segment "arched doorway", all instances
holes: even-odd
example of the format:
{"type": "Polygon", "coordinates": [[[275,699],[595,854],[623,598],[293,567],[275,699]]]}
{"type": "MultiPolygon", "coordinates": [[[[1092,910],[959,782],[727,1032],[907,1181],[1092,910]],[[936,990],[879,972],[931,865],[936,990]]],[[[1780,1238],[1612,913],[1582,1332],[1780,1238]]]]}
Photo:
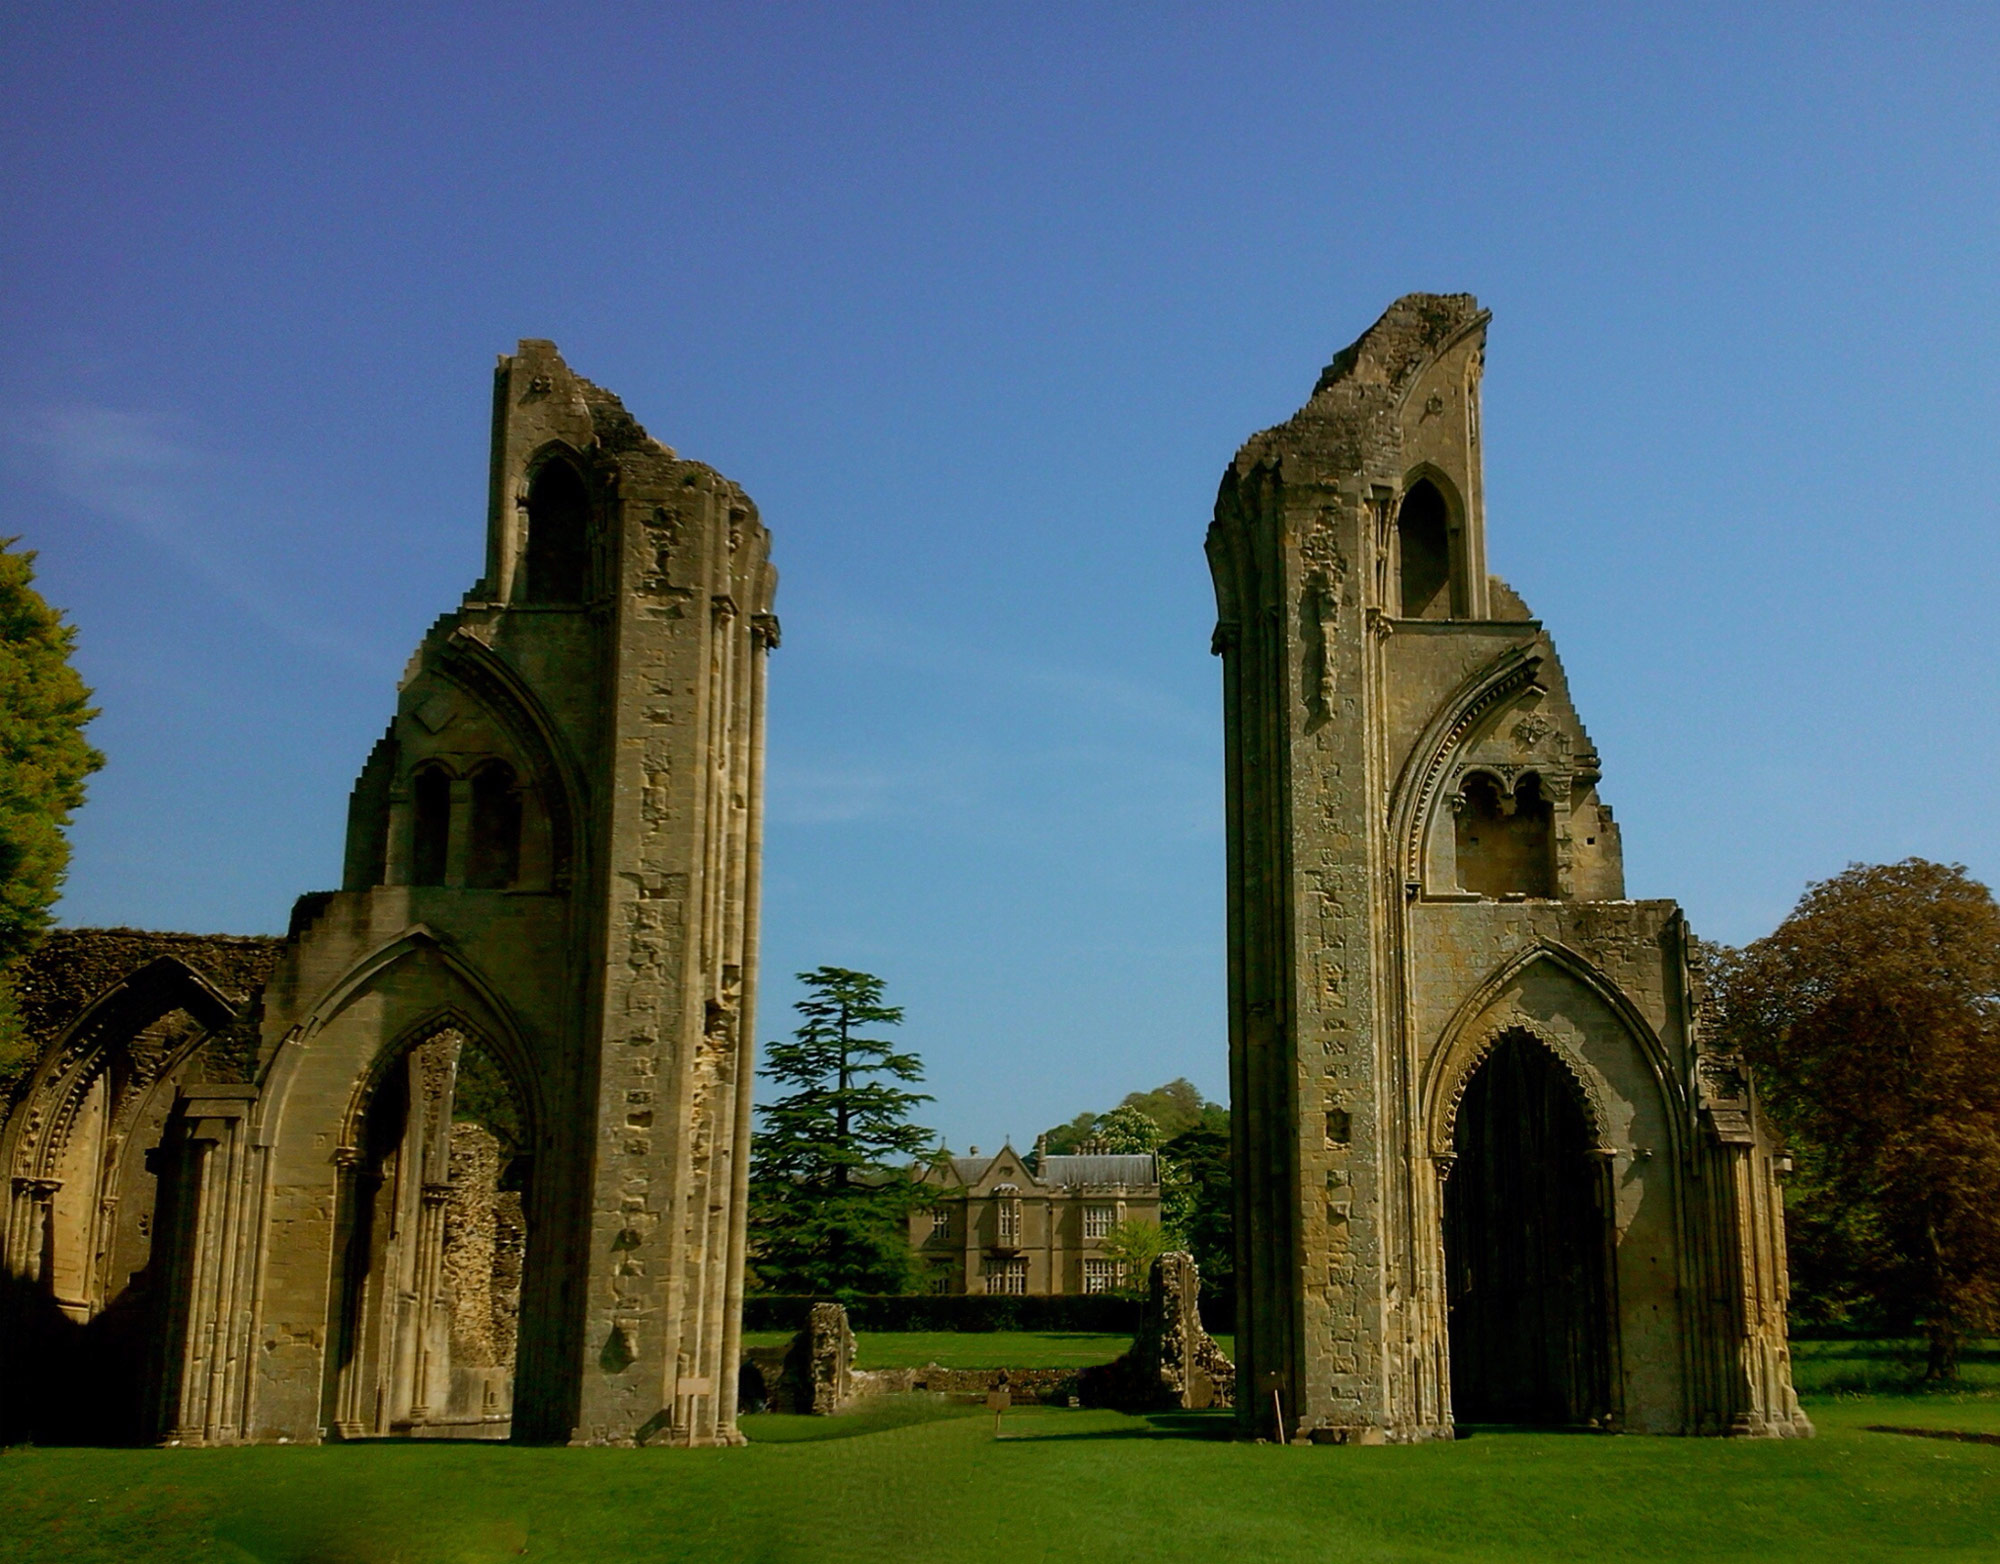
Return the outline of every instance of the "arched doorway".
{"type": "Polygon", "coordinates": [[[361,1112],[357,1144],[344,1149],[333,1340],[328,1366],[329,1422],[343,1438],[406,1436],[504,1439],[510,1436],[521,1289],[527,1247],[528,1124],[521,1095],[491,1052],[464,1031],[446,1026],[403,1050],[376,1076],[361,1112]]]}
{"type": "Polygon", "coordinates": [[[1611,1422],[1610,1224],[1607,1161],[1597,1153],[1589,1112],[1577,1083],[1544,1043],[1527,1032],[1512,1032],[1501,1038],[1467,1084],[1456,1119],[1453,1165],[1445,1186],[1444,1223],[1453,1413],[1457,1421],[1605,1427],[1611,1422]]]}

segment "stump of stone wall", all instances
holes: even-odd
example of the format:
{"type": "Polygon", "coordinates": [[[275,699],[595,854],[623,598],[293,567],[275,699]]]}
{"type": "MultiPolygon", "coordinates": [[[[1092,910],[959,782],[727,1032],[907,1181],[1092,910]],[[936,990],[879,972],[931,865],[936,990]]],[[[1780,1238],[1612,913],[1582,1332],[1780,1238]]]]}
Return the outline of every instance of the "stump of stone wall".
{"type": "Polygon", "coordinates": [[[1174,1251],[1155,1260],[1150,1276],[1147,1303],[1131,1350],[1111,1364],[1085,1371],[1079,1389],[1085,1403],[1131,1411],[1200,1410],[1233,1406],[1235,1365],[1202,1327],[1199,1309],[1199,1270],[1191,1255],[1174,1251]]]}
{"type": "Polygon", "coordinates": [[[852,1372],[856,1345],[844,1306],[838,1303],[814,1304],[799,1342],[803,1357],[804,1406],[798,1409],[816,1415],[834,1415],[845,1408],[853,1396],[852,1372]]]}

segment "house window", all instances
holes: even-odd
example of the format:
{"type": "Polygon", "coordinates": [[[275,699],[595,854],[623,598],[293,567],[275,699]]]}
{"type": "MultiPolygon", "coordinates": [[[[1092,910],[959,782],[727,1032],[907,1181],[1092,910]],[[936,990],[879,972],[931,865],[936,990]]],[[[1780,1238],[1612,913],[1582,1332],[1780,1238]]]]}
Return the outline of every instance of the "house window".
{"type": "Polygon", "coordinates": [[[1018,1201],[1002,1200],[997,1207],[998,1241],[1004,1245],[1019,1242],[1021,1226],[1021,1208],[1018,1201]]]}
{"type": "Polygon", "coordinates": [[[984,1270],[987,1293],[993,1295],[1025,1296],[1027,1289],[1027,1263],[1025,1259],[986,1260],[984,1270]]]}
{"type": "Polygon", "coordinates": [[[1087,1205],[1084,1210],[1084,1238],[1089,1239],[1103,1239],[1114,1224],[1115,1207],[1107,1205],[1087,1205]]]}
{"type": "Polygon", "coordinates": [[[953,1276],[948,1270],[934,1273],[929,1280],[929,1291],[934,1295],[947,1295],[953,1292],[953,1276]]]}
{"type": "Polygon", "coordinates": [[[1102,1294],[1110,1292],[1116,1279],[1114,1261],[1100,1259],[1085,1259],[1083,1263],[1083,1291],[1087,1294],[1102,1294]]]}
{"type": "Polygon", "coordinates": [[[949,1207],[940,1205],[931,1211],[931,1236],[938,1238],[948,1237],[951,1229],[951,1211],[949,1207]]]}

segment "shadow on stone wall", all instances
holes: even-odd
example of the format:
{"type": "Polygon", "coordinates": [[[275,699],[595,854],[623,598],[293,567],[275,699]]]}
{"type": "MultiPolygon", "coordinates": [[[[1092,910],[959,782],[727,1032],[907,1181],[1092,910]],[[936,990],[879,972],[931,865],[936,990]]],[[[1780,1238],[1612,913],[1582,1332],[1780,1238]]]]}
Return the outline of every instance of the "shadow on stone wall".
{"type": "Polygon", "coordinates": [[[152,1378],[148,1349],[153,1334],[150,1300],[142,1288],[128,1288],[86,1324],[72,1319],[39,1283],[18,1277],[0,1278],[0,1443],[129,1445],[147,1442],[149,1427],[146,1388],[152,1378]]]}

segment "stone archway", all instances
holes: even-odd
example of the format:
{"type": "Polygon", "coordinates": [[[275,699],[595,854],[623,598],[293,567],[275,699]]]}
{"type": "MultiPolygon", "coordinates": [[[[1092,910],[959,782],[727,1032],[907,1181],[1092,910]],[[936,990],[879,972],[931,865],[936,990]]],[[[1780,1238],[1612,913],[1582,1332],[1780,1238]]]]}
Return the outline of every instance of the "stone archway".
{"type": "Polygon", "coordinates": [[[1600,1153],[1588,1103],[1573,1074],[1543,1041],[1524,1028],[1504,1032],[1469,1078],[1459,1101],[1443,1213],[1454,1421],[1605,1427],[1613,1422],[1612,1220],[1607,1159],[1600,1153]]]}
{"type": "Polygon", "coordinates": [[[397,1437],[509,1438],[511,1431],[522,1281],[527,1245],[528,1115],[520,1093],[486,1047],[458,1027],[445,1026],[394,1053],[366,1090],[353,1141],[341,1154],[343,1174],[327,1389],[332,1429],[344,1438],[397,1437]]]}

